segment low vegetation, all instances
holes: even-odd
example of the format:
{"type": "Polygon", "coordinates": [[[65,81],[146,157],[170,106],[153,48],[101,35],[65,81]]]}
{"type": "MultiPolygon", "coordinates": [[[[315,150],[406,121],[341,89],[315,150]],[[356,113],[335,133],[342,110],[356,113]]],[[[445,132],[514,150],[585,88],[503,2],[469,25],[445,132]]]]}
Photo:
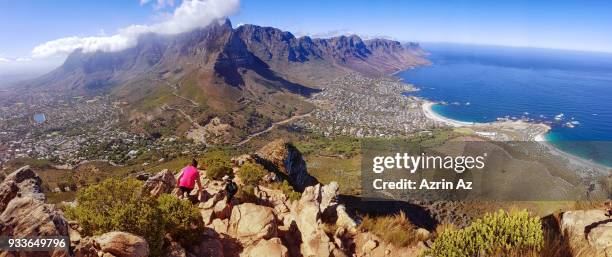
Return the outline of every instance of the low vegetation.
{"type": "Polygon", "coordinates": [[[541,250],[544,243],[544,239],[542,225],[538,217],[531,217],[527,211],[520,211],[512,214],[501,210],[497,212],[487,214],[481,219],[477,219],[469,226],[458,230],[450,229],[446,229],[442,231],[432,245],[430,249],[424,252],[424,256],[451,257],[500,256],[525,256],[530,255],[541,250]]]}
{"type": "Polygon", "coordinates": [[[239,170],[237,174],[238,176],[245,185],[251,185],[253,186],[258,185],[263,178],[267,173],[267,172],[263,166],[259,164],[251,162],[246,162],[239,170]]]}
{"type": "Polygon", "coordinates": [[[254,190],[254,186],[250,185],[245,185],[240,187],[239,187],[238,191],[235,196],[237,200],[241,203],[257,203],[259,198],[255,195],[254,190]]]}
{"type": "Polygon", "coordinates": [[[360,231],[368,231],[373,233],[378,236],[383,240],[396,246],[401,247],[412,245],[418,242],[419,238],[416,232],[415,226],[409,221],[404,212],[399,212],[398,214],[385,216],[375,217],[365,216],[359,226],[360,231]]]}
{"type": "Polygon", "coordinates": [[[272,183],[271,182],[270,187],[273,189],[280,190],[286,195],[288,200],[294,201],[299,200],[301,197],[301,193],[298,192],[294,190],[294,188],[290,185],[288,181],[284,180],[285,181],[272,183]]]}
{"type": "Polygon", "coordinates": [[[220,150],[215,150],[205,154],[203,160],[203,165],[206,165],[206,176],[210,179],[220,180],[226,175],[230,175],[232,171],[231,159],[228,153],[224,151],[220,150]]]}
{"type": "Polygon", "coordinates": [[[78,221],[82,228],[84,235],[98,235],[112,231],[123,231],[142,236],[149,243],[152,256],[159,256],[164,242],[164,235],[168,234],[173,238],[183,243],[193,242],[201,233],[201,220],[196,208],[190,202],[177,199],[170,196],[162,196],[156,199],[147,194],[142,194],[140,190],[142,183],[133,179],[121,180],[109,179],[98,184],[80,190],[77,194],[77,200],[79,204],[75,207],[66,207],[66,217],[78,221]]]}

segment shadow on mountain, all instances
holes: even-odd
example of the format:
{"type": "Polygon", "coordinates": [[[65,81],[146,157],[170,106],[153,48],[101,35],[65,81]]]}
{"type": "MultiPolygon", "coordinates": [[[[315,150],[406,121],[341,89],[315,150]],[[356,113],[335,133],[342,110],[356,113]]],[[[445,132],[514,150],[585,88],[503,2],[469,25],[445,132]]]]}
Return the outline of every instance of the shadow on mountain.
{"type": "Polygon", "coordinates": [[[225,82],[230,85],[236,87],[244,86],[245,84],[241,70],[250,70],[254,72],[262,78],[268,81],[271,86],[279,87],[292,93],[299,94],[303,96],[309,96],[321,90],[315,89],[291,82],[277,75],[271,70],[269,65],[256,56],[248,50],[248,46],[238,37],[233,36],[220,54],[214,66],[215,71],[223,77],[225,82]]]}

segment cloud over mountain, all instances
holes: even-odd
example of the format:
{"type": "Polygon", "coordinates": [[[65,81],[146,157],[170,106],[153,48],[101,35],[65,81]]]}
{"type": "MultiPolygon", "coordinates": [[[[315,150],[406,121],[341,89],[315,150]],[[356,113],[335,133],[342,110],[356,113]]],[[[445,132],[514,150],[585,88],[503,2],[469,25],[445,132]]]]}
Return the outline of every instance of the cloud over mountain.
{"type": "Polygon", "coordinates": [[[140,35],[147,33],[153,33],[169,35],[187,32],[197,28],[202,28],[219,19],[229,16],[239,9],[240,0],[184,0],[174,11],[169,17],[158,23],[147,25],[132,25],[119,30],[117,34],[109,36],[101,36],[81,37],[75,36],[62,38],[46,42],[35,47],[32,51],[32,57],[37,58],[42,58],[60,55],[66,55],[77,49],[82,49],[85,53],[98,51],[109,52],[120,51],[135,46],[140,35]]]}

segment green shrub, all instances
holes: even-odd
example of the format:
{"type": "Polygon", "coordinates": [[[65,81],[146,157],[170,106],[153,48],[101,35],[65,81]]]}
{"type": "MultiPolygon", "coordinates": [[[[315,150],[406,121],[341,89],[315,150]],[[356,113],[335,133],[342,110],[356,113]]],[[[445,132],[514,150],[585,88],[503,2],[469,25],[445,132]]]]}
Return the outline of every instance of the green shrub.
{"type": "Polygon", "coordinates": [[[241,203],[256,203],[258,200],[257,196],[254,193],[254,186],[250,185],[245,185],[241,187],[240,186],[235,198],[241,203]]]}
{"type": "Polygon", "coordinates": [[[193,244],[202,231],[201,218],[196,208],[188,201],[181,200],[169,195],[163,195],[156,199],[145,193],[141,193],[141,182],[134,179],[121,180],[115,179],[107,179],[98,184],[79,190],[76,197],[78,204],[75,208],[67,208],[65,213],[68,218],[77,220],[83,229],[83,234],[88,236],[101,234],[112,231],[122,231],[131,233],[141,236],[147,240],[152,256],[160,256],[164,241],[164,236],[168,233],[175,239],[184,245],[193,244]]]}
{"type": "Polygon", "coordinates": [[[510,214],[502,210],[497,212],[486,214],[483,218],[475,221],[469,226],[458,230],[446,230],[439,235],[432,245],[431,249],[424,252],[424,255],[429,255],[439,257],[468,257],[488,255],[498,255],[500,254],[505,256],[522,252],[539,251],[543,244],[543,232],[540,220],[536,217],[530,217],[528,211],[521,211],[514,214],[510,214]]]}
{"type": "Polygon", "coordinates": [[[301,193],[295,191],[293,187],[287,182],[289,181],[284,180],[284,181],[277,183],[273,183],[270,185],[272,189],[275,189],[280,190],[286,195],[288,199],[292,201],[299,200],[301,197],[301,193]]]}
{"type": "Polygon", "coordinates": [[[164,222],[160,211],[156,206],[155,200],[148,196],[140,194],[141,182],[134,179],[123,180],[112,179],[108,179],[99,184],[88,187],[81,190],[77,193],[77,198],[78,205],[74,208],[67,209],[66,215],[70,218],[77,220],[83,229],[85,235],[98,235],[112,231],[122,231],[139,235],[146,239],[149,244],[151,249],[151,253],[159,253],[161,249],[164,234],[163,227],[164,222]]]}
{"type": "Polygon", "coordinates": [[[166,233],[170,233],[171,236],[182,245],[191,245],[196,243],[202,233],[203,224],[202,219],[198,210],[189,200],[182,200],[170,195],[164,194],[157,199],[158,207],[161,212],[162,217],[164,217],[164,225],[166,233]]]}
{"type": "Polygon", "coordinates": [[[210,179],[220,180],[226,175],[230,175],[232,172],[232,168],[231,159],[229,155],[225,152],[221,150],[215,150],[205,154],[203,160],[203,164],[207,166],[206,171],[206,177],[210,179]]]}
{"type": "Polygon", "coordinates": [[[259,183],[267,173],[267,172],[264,168],[264,167],[259,164],[250,162],[246,162],[242,167],[241,166],[238,172],[238,175],[242,182],[246,185],[258,185],[259,183]]]}
{"type": "Polygon", "coordinates": [[[226,152],[222,150],[214,150],[204,154],[203,159],[204,164],[209,166],[210,167],[211,165],[232,167],[231,166],[231,159],[230,155],[226,152]]]}
{"type": "Polygon", "coordinates": [[[227,166],[221,165],[217,163],[211,165],[209,165],[206,171],[206,177],[210,179],[219,180],[220,180],[226,175],[230,175],[232,172],[232,168],[227,166]]]}

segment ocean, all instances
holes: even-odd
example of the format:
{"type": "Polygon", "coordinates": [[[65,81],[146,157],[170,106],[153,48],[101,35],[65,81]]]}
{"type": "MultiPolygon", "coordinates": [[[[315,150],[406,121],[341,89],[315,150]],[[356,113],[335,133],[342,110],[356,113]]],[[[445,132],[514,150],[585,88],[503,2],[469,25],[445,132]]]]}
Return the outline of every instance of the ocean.
{"type": "Polygon", "coordinates": [[[423,47],[431,54],[427,57],[432,61],[432,65],[404,71],[396,74],[407,82],[415,85],[421,90],[410,94],[446,104],[435,105],[432,109],[441,115],[456,120],[470,122],[491,122],[499,118],[518,119],[527,119],[548,124],[553,128],[546,136],[547,140],[563,151],[612,167],[612,54],[544,49],[450,44],[424,44],[423,47]]]}

